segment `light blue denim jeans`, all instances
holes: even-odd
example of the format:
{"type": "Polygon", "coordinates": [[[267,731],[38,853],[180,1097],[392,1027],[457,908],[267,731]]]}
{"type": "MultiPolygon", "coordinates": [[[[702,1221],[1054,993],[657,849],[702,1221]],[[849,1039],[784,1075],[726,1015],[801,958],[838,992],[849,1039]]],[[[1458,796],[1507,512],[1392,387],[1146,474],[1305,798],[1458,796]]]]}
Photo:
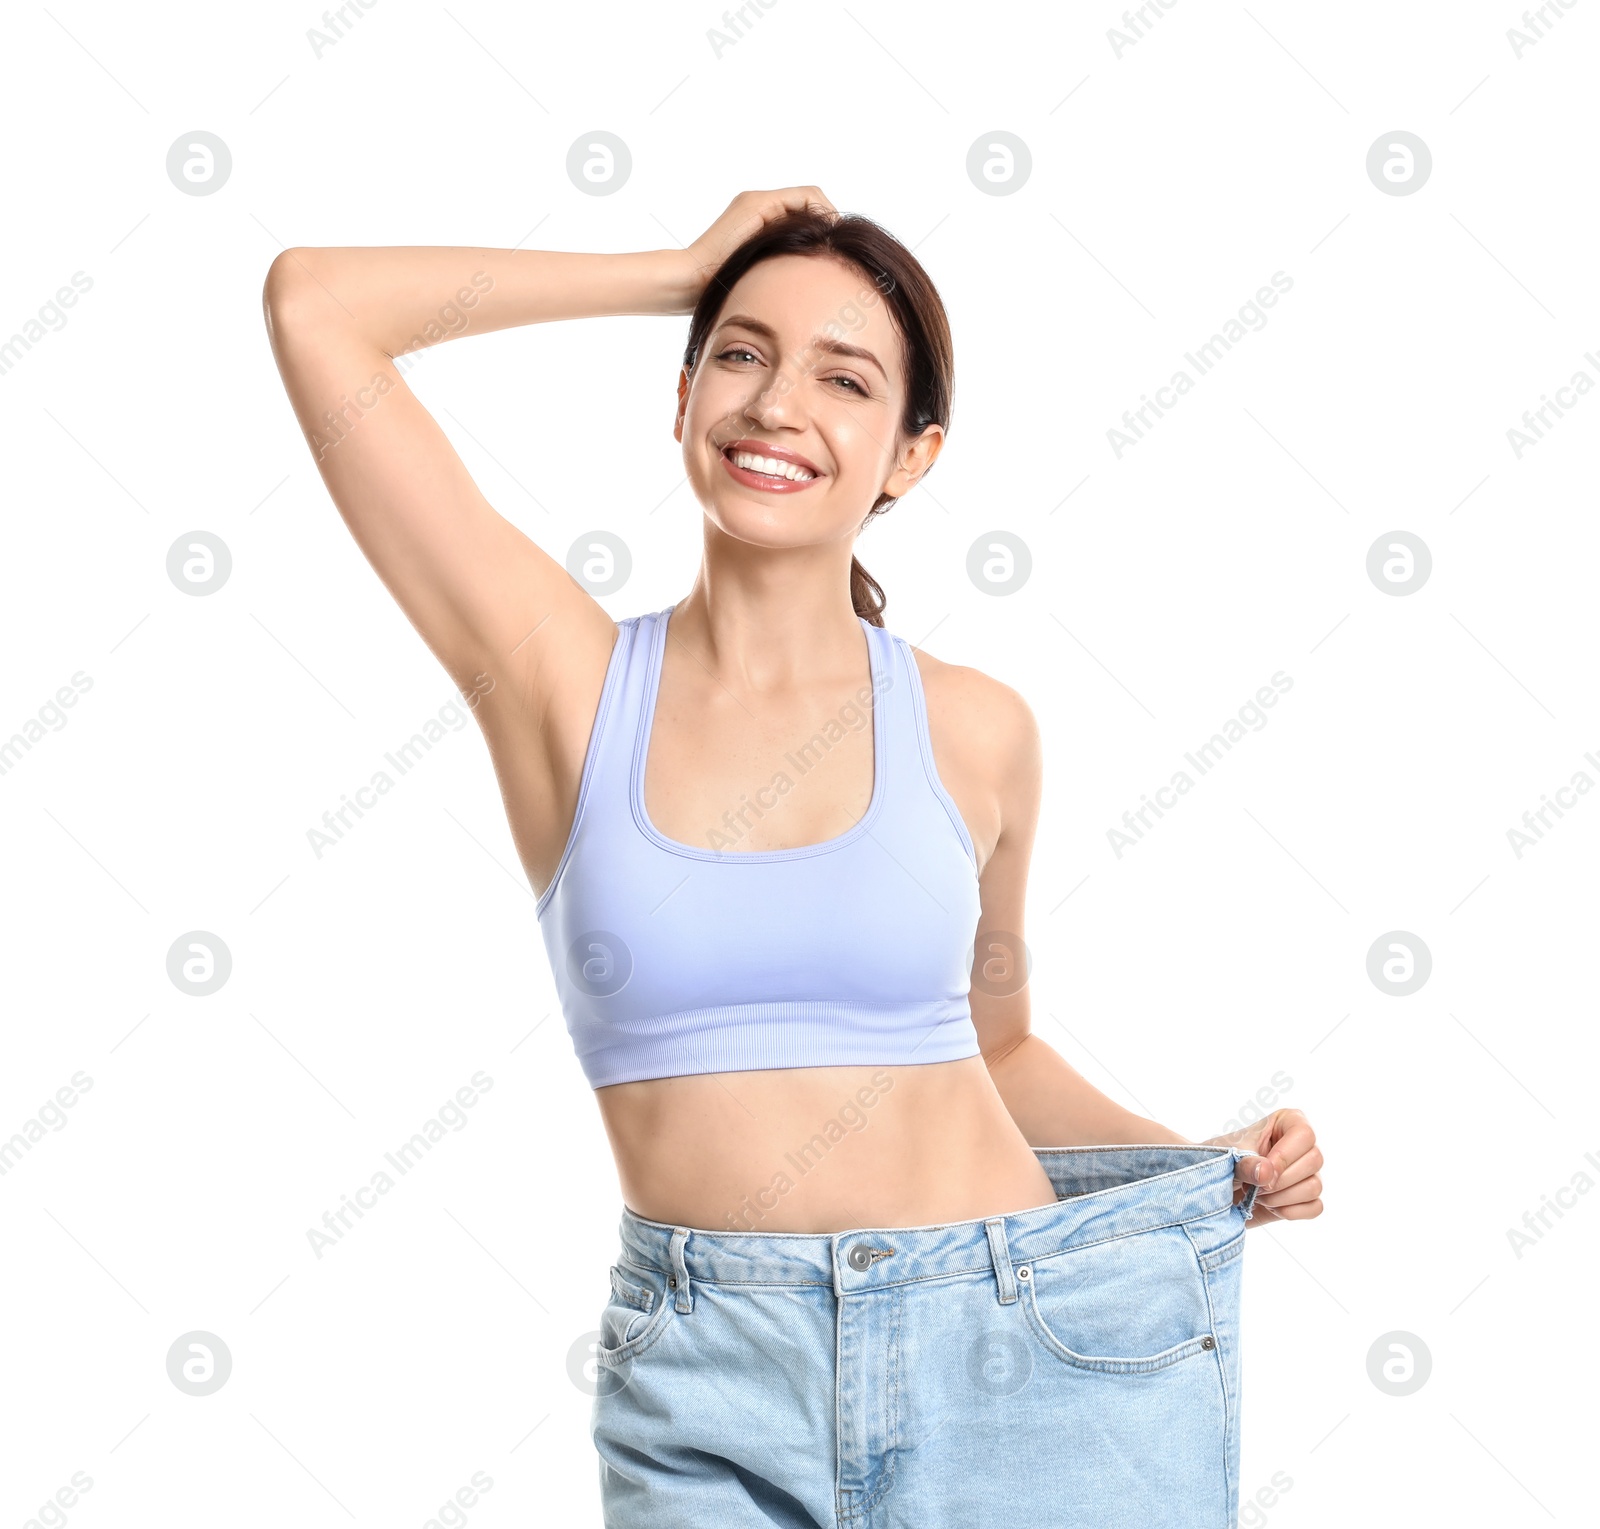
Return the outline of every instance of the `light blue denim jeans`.
{"type": "Polygon", "coordinates": [[[1233,1204],[1235,1165],[1245,1148],[1144,1145],[1034,1149],[1059,1197],[1056,1203],[1007,1215],[941,1225],[814,1234],[706,1231],[645,1220],[624,1209],[610,1300],[603,1313],[592,1421],[607,1529],[1012,1529],[1234,1529],[1238,1501],[1241,1253],[1256,1190],[1233,1204]]]}

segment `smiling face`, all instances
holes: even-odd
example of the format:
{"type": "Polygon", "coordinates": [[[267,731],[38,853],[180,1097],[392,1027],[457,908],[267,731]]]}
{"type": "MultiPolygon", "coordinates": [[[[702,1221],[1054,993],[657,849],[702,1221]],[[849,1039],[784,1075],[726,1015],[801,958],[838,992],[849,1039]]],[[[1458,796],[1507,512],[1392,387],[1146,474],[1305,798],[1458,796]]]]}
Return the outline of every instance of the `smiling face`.
{"type": "Polygon", "coordinates": [[[693,375],[681,372],[675,436],[683,443],[686,472],[708,519],[736,540],[777,548],[840,542],[849,546],[879,496],[899,497],[926,471],[942,447],[943,431],[932,424],[914,441],[899,435],[907,395],[902,343],[886,304],[865,275],[833,256],[781,255],[759,262],[736,282],[696,359],[693,375]]]}

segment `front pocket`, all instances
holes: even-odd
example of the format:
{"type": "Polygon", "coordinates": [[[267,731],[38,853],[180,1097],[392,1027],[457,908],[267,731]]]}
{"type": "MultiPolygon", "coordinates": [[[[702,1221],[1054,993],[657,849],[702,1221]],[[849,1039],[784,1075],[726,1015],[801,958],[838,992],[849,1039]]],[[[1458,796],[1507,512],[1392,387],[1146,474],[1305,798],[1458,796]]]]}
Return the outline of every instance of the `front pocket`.
{"type": "Polygon", "coordinates": [[[1179,1226],[1154,1229],[1063,1252],[1015,1268],[1020,1295],[1029,1324],[1047,1351],[1073,1368],[1112,1374],[1138,1374],[1162,1370],[1215,1349],[1205,1278],[1190,1241],[1179,1226]]]}
{"type": "Polygon", "coordinates": [[[601,1367],[614,1368],[629,1361],[653,1343],[672,1310],[665,1279],[657,1272],[614,1265],[610,1267],[611,1297],[601,1315],[599,1340],[595,1347],[595,1359],[601,1367]]]}

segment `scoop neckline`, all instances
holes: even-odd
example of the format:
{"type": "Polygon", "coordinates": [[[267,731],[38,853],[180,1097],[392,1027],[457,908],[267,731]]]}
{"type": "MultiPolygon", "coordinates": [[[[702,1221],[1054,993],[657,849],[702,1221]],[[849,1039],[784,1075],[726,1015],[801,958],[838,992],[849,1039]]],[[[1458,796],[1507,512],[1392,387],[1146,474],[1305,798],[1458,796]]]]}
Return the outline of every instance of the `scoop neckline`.
{"type": "Polygon", "coordinates": [[[662,671],[667,623],[677,603],[655,614],[645,681],[645,693],[636,737],[630,792],[631,806],[637,826],[653,844],[680,857],[725,863],[760,863],[799,859],[833,852],[852,844],[866,833],[882,809],[887,787],[887,721],[882,701],[887,689],[879,630],[857,615],[867,641],[870,685],[873,692],[873,790],[865,814],[844,833],[817,843],[780,849],[752,851],[703,849],[668,837],[651,821],[644,801],[644,782],[662,671]]]}

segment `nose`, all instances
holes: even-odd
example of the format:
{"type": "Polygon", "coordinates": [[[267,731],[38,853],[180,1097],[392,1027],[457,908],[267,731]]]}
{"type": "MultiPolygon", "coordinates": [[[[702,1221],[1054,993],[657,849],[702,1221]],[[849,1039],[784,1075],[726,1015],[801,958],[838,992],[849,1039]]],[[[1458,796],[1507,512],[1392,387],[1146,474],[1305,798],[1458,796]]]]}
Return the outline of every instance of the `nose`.
{"type": "Polygon", "coordinates": [[[792,428],[803,429],[805,424],[796,381],[789,367],[785,367],[768,383],[759,389],[745,406],[745,416],[764,429],[792,428]]]}

